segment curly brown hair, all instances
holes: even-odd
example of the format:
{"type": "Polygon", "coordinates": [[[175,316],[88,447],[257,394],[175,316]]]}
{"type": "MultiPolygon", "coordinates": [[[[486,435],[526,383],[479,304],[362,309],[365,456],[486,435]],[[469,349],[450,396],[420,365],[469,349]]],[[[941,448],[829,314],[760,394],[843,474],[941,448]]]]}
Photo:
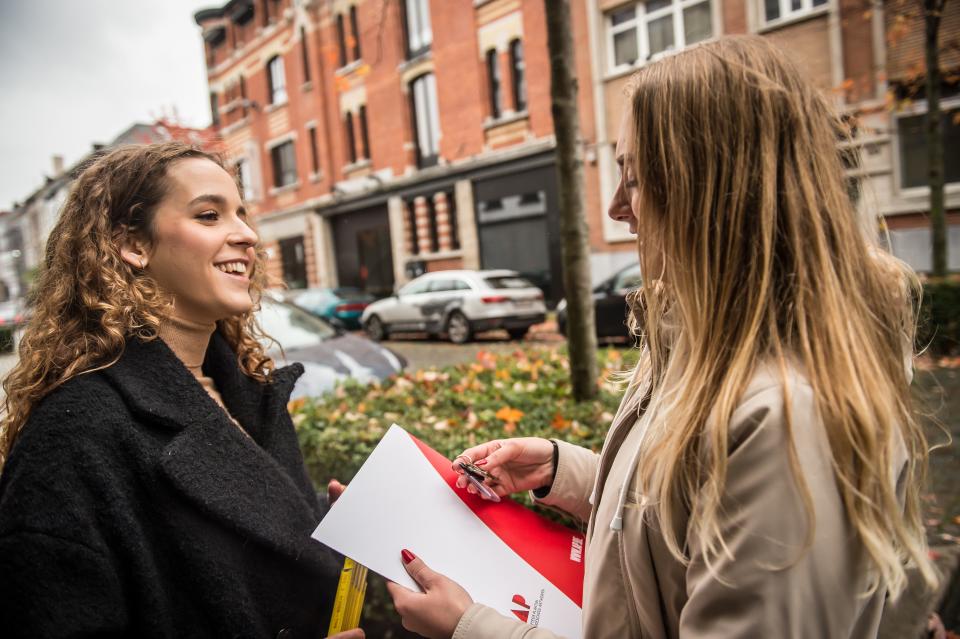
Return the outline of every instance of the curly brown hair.
{"type": "MultiPolygon", "coordinates": [[[[172,299],[152,278],[121,259],[119,247],[126,234],[134,234],[150,245],[153,240],[152,222],[157,208],[168,192],[168,169],[176,162],[191,158],[203,158],[225,167],[219,157],[180,142],[120,147],[93,159],[75,181],[48,240],[43,264],[27,304],[33,312],[19,344],[19,361],[2,383],[6,395],[0,430],[0,470],[33,409],[41,399],[73,377],[109,367],[120,358],[127,338],[156,339],[161,320],[172,310],[172,299]]],[[[257,338],[264,336],[253,315],[266,283],[265,255],[258,245],[250,289],[255,305],[250,311],[218,322],[218,329],[238,356],[238,362],[245,375],[267,382],[275,366],[257,338]]]]}

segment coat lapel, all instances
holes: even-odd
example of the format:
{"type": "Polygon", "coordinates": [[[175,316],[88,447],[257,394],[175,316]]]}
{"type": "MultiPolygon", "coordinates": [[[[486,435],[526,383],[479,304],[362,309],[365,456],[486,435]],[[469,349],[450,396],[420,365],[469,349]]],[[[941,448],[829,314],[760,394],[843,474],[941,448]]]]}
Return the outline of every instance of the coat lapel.
{"type": "Polygon", "coordinates": [[[292,429],[278,427],[277,419],[289,419],[283,413],[292,387],[303,368],[298,364],[278,370],[271,384],[261,384],[240,373],[234,353],[218,333],[214,334],[204,365],[205,372],[213,377],[232,416],[241,424],[251,437],[242,434],[160,338],[146,343],[131,337],[120,360],[104,372],[125,398],[136,415],[176,431],[158,459],[160,469],[174,487],[204,513],[247,538],[288,557],[321,570],[330,570],[330,556],[309,536],[320,517],[314,491],[306,476],[292,429]]]}

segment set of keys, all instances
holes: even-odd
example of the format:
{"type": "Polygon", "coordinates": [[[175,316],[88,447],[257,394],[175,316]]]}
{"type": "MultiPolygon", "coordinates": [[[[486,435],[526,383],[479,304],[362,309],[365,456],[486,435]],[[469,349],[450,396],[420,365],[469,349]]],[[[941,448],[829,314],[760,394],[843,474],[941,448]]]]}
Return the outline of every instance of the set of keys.
{"type": "Polygon", "coordinates": [[[496,484],[496,479],[489,473],[469,461],[464,461],[460,460],[458,463],[469,483],[485,498],[494,502],[501,502],[500,498],[490,487],[486,482],[488,481],[492,484],[496,484]]]}

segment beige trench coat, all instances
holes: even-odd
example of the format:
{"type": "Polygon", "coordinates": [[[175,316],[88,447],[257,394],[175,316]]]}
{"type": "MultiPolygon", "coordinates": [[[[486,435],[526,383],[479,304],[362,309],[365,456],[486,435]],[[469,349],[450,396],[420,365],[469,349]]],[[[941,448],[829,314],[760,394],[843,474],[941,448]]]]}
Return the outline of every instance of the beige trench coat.
{"type": "MultiPolygon", "coordinates": [[[[686,538],[692,562],[686,567],[670,554],[651,514],[642,515],[635,483],[628,486],[621,531],[611,529],[619,493],[645,425],[624,399],[600,454],[561,442],[556,478],[549,495],[540,502],[562,509],[588,523],[583,610],[583,635],[586,639],[749,638],[808,639],[873,638],[877,633],[885,593],[881,590],[869,597],[861,596],[867,586],[864,552],[852,535],[836,485],[823,425],[817,414],[812,389],[795,370],[788,374],[794,440],[802,471],[813,500],[816,525],[812,547],[802,551],[807,523],[802,498],[790,470],[782,386],[778,374],[763,368],[753,378],[734,415],[730,430],[729,463],[721,523],[725,541],[735,558],[716,560],[717,579],[706,568],[694,539],[686,538]],[[596,478],[598,499],[589,503],[596,478]]],[[[485,606],[475,603],[462,617],[453,639],[549,639],[556,635],[503,616],[485,606]]],[[[903,456],[891,470],[891,481],[896,481],[903,466],[903,456]]]]}

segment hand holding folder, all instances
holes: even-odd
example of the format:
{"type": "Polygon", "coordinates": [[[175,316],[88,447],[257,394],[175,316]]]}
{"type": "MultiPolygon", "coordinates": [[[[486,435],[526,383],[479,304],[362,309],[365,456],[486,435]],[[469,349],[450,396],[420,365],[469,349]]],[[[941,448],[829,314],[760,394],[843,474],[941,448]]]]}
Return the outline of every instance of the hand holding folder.
{"type": "Polygon", "coordinates": [[[394,424],[352,480],[348,491],[337,501],[314,532],[312,537],[418,595],[422,588],[406,570],[399,552],[405,548],[414,549],[427,567],[461,585],[471,598],[504,614],[572,639],[579,639],[583,583],[583,535],[548,520],[508,498],[494,504],[456,486],[461,476],[451,469],[452,462],[394,424]]]}

